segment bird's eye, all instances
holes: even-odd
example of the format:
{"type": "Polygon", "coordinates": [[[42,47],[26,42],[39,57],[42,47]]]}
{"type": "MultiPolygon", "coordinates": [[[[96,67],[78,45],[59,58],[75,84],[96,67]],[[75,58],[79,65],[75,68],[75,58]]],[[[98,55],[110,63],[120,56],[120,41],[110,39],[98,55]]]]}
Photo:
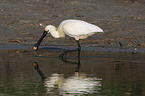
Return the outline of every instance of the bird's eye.
{"type": "Polygon", "coordinates": [[[44,32],[49,33],[49,30],[46,31],[45,29],[44,32]]]}

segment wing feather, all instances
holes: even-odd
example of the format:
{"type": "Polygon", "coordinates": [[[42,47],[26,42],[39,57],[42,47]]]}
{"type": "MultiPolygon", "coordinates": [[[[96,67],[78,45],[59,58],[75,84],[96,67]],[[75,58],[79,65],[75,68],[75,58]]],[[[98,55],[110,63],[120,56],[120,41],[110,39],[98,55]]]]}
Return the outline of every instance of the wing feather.
{"type": "Polygon", "coordinates": [[[60,25],[63,32],[67,35],[71,37],[73,37],[78,36],[76,37],[82,36],[86,36],[87,37],[97,32],[103,32],[103,30],[97,26],[86,22],[85,21],[77,20],[65,20],[67,21],[63,21],[60,25]]]}

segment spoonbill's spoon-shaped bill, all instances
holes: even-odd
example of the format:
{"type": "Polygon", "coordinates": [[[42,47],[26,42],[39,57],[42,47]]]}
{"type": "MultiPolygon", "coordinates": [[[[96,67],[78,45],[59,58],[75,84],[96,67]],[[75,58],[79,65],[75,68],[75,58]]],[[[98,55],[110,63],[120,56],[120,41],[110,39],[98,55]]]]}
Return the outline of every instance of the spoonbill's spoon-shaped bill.
{"type": "Polygon", "coordinates": [[[79,43],[79,39],[86,39],[87,37],[92,35],[98,32],[103,32],[103,30],[99,27],[93,24],[91,24],[87,22],[80,20],[68,19],[70,20],[65,20],[61,22],[58,28],[58,30],[55,26],[51,25],[46,26],[44,32],[41,37],[38,41],[33,47],[34,52],[35,51],[38,50],[39,46],[41,42],[47,34],[48,33],[50,33],[54,38],[58,38],[65,37],[65,35],[70,36],[68,37],[72,37],[76,40],[78,45],[78,49],[80,49],[81,48],[79,43]]]}

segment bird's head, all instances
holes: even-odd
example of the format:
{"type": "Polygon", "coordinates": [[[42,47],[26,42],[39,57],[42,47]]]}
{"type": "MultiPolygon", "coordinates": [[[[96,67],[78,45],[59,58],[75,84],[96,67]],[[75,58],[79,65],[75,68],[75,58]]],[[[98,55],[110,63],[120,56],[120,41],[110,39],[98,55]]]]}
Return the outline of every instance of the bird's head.
{"type": "Polygon", "coordinates": [[[44,30],[45,31],[48,33],[49,33],[54,30],[56,30],[55,26],[51,25],[47,25],[44,30]]]}
{"type": "Polygon", "coordinates": [[[60,38],[59,34],[56,30],[56,27],[52,25],[48,25],[46,26],[44,31],[51,34],[54,38],[60,38]]]}
{"type": "Polygon", "coordinates": [[[58,32],[56,31],[56,27],[52,25],[47,25],[44,30],[44,32],[38,42],[33,46],[33,50],[36,51],[37,51],[39,46],[41,42],[48,33],[49,33],[55,38],[60,38],[60,36],[58,32]]]}

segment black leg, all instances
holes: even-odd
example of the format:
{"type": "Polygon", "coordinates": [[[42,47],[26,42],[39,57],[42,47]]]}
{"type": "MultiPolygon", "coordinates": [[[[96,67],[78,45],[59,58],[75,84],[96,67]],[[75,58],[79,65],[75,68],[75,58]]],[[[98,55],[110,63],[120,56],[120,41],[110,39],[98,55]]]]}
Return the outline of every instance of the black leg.
{"type": "Polygon", "coordinates": [[[80,40],[76,40],[78,47],[78,51],[77,49],[78,53],[78,59],[80,56],[81,47],[79,41],[80,40]]]}
{"type": "Polygon", "coordinates": [[[59,58],[62,59],[63,58],[64,60],[64,55],[66,60],[66,56],[67,52],[71,52],[78,51],[78,57],[80,57],[81,46],[80,45],[79,40],[76,40],[78,47],[76,50],[67,50],[63,52],[59,55],[59,58]]]}
{"type": "Polygon", "coordinates": [[[77,64],[77,68],[76,68],[75,72],[79,72],[80,66],[81,66],[80,59],[80,50],[79,49],[77,50],[73,50],[73,51],[71,50],[64,51],[63,53],[59,55],[59,59],[64,62],[66,63],[77,64]],[[78,51],[77,62],[72,62],[74,61],[67,60],[66,56],[67,52],[73,52],[76,51],[78,51]]]}
{"type": "Polygon", "coordinates": [[[78,46],[78,50],[81,50],[81,46],[80,45],[79,40],[76,40],[78,46]]]}
{"type": "Polygon", "coordinates": [[[79,72],[80,66],[81,66],[80,59],[80,55],[81,47],[79,41],[76,40],[78,47],[76,50],[67,50],[63,52],[59,55],[59,59],[64,62],[68,63],[77,64],[77,68],[76,68],[75,72],[79,72]],[[66,54],[69,52],[75,52],[73,51],[78,51],[78,56],[77,54],[78,59],[77,57],[78,61],[76,62],[68,61],[66,57],[66,54]]]}
{"type": "Polygon", "coordinates": [[[80,60],[80,49],[78,49],[78,57],[77,68],[75,72],[79,72],[80,66],[81,65],[80,60]]]}

